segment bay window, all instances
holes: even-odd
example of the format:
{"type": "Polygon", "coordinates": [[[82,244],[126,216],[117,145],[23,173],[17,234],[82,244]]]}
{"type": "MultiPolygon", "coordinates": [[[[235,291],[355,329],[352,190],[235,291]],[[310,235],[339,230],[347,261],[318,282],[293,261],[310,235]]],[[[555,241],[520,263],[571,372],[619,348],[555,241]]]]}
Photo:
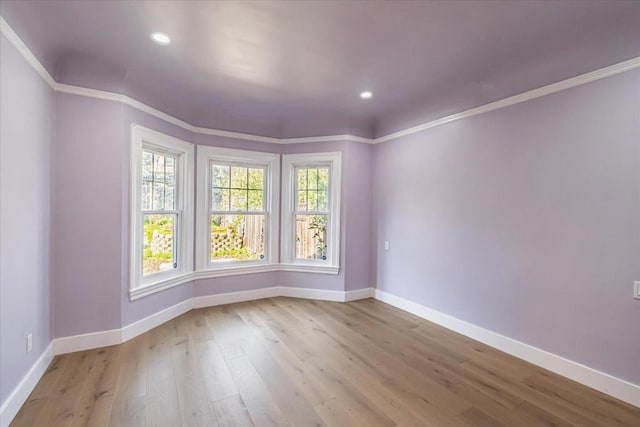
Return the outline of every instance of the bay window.
{"type": "Polygon", "coordinates": [[[130,298],[134,299],[199,278],[203,278],[274,271],[290,271],[338,274],[340,267],[340,217],[341,153],[290,154],[282,156],[282,177],[280,155],[276,154],[197,145],[197,167],[194,145],[134,124],[132,130],[131,167],[130,298]]]}

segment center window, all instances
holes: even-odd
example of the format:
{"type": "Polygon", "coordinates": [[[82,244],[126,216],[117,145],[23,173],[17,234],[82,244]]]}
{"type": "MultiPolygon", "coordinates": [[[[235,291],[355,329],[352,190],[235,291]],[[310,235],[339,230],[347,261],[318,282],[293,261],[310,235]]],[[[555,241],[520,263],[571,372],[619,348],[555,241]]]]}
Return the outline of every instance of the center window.
{"type": "Polygon", "coordinates": [[[274,154],[204,146],[198,146],[198,187],[197,204],[198,208],[196,236],[196,268],[201,276],[214,277],[219,274],[249,273],[255,271],[262,271],[278,264],[279,201],[279,157],[274,154]]]}

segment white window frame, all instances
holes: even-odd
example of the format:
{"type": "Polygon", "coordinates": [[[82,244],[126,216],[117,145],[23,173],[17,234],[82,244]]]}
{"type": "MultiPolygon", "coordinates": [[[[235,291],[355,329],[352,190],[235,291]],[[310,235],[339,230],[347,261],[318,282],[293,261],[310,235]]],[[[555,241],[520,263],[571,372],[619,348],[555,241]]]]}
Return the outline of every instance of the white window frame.
{"type": "Polygon", "coordinates": [[[142,297],[192,280],[193,270],[193,222],[194,188],[193,176],[194,164],[194,145],[133,123],[131,127],[130,212],[130,246],[129,291],[130,299],[134,300],[142,297]],[[144,149],[166,154],[176,157],[176,192],[175,201],[179,219],[175,232],[177,268],[143,277],[143,225],[142,202],[142,153],[144,149]]]}
{"type": "Polygon", "coordinates": [[[281,270],[333,274],[338,274],[340,267],[340,249],[341,243],[340,238],[341,164],[341,152],[330,152],[326,153],[296,154],[283,155],[282,162],[283,175],[282,196],[282,205],[281,270]],[[296,175],[294,170],[298,167],[305,167],[328,166],[330,170],[329,181],[329,204],[327,260],[306,260],[296,259],[295,252],[296,247],[295,242],[295,183],[296,175]]]}
{"type": "Polygon", "coordinates": [[[278,154],[241,150],[199,145],[197,149],[197,175],[196,252],[196,260],[197,278],[217,277],[223,276],[264,272],[278,270],[279,262],[279,224],[280,158],[278,154]],[[264,196],[266,217],[265,222],[265,233],[264,260],[233,261],[227,262],[210,262],[210,248],[211,222],[210,217],[211,207],[211,179],[210,166],[211,162],[243,166],[260,166],[265,168],[265,181],[264,196]]]}

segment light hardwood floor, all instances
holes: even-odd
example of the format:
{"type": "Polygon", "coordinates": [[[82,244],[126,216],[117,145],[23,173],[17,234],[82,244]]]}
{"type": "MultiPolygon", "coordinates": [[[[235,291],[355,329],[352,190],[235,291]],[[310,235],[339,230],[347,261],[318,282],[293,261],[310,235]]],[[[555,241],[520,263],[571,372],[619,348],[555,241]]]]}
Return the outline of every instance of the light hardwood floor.
{"type": "Polygon", "coordinates": [[[640,410],[583,386],[377,301],[363,300],[346,304],[283,298],[272,299],[194,310],[121,345],[57,356],[13,422],[12,426],[255,426],[278,425],[303,426],[572,426],[640,426],[640,410]]]}

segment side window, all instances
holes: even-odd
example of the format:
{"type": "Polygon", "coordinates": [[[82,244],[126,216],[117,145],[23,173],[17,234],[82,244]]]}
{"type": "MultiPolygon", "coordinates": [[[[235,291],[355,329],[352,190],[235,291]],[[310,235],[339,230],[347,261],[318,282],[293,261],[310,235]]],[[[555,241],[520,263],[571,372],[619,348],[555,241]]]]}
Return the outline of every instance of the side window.
{"type": "Polygon", "coordinates": [[[285,270],[324,272],[337,274],[339,270],[340,234],[340,153],[316,153],[314,154],[296,154],[283,156],[283,205],[282,228],[282,249],[281,258],[285,270]]]}
{"type": "Polygon", "coordinates": [[[193,272],[193,182],[187,171],[194,169],[194,150],[191,144],[139,126],[133,125],[132,130],[131,192],[130,295],[134,299],[168,287],[178,278],[193,272]]]}

